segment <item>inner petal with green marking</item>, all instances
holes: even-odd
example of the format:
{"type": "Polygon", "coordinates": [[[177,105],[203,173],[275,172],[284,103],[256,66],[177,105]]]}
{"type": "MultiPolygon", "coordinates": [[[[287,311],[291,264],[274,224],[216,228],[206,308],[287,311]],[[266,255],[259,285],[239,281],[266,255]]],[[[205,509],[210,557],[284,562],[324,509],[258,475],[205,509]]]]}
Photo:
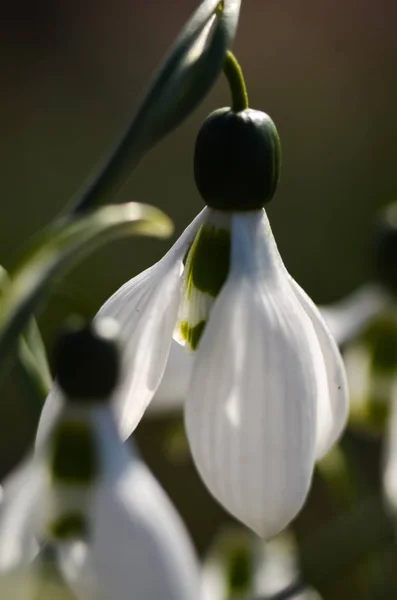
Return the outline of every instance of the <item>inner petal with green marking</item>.
{"type": "Polygon", "coordinates": [[[199,230],[186,258],[184,290],[179,312],[177,325],[174,335],[175,339],[183,345],[188,345],[192,351],[196,350],[207,323],[210,311],[214,302],[226,280],[229,272],[231,247],[230,225],[231,215],[212,210],[207,221],[199,230]]]}
{"type": "Polygon", "coordinates": [[[90,486],[94,481],[98,475],[98,465],[99,461],[94,432],[90,424],[76,419],[66,419],[58,423],[54,431],[51,450],[50,465],[50,472],[53,480],[64,485],[77,485],[90,486]]]}

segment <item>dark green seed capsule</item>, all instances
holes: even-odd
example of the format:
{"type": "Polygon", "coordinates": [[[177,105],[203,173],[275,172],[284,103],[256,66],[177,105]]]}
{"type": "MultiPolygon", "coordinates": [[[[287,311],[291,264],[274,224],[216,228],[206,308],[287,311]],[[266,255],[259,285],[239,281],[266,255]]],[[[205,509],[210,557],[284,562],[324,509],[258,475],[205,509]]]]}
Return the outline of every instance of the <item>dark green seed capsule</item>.
{"type": "Polygon", "coordinates": [[[236,113],[227,108],[216,110],[207,118],[198,135],[195,148],[194,167],[195,182],[205,203],[213,209],[243,211],[260,209],[273,197],[279,180],[281,157],[281,147],[276,127],[270,117],[265,113],[250,109],[236,113]]]}

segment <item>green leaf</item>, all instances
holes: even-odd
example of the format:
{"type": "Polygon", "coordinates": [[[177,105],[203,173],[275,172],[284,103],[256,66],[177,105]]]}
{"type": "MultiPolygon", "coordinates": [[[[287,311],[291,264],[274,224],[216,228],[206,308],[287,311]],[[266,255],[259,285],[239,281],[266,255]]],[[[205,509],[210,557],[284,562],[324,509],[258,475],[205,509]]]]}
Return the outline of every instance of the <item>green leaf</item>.
{"type": "Polygon", "coordinates": [[[26,394],[29,398],[34,409],[35,414],[39,414],[52,385],[52,378],[47,358],[45,347],[39,330],[36,321],[32,318],[23,334],[19,338],[18,347],[18,351],[15,362],[18,375],[24,386],[26,394]]]}
{"type": "Polygon", "coordinates": [[[52,384],[52,378],[45,346],[38,326],[36,320],[32,318],[26,328],[22,335],[24,344],[26,347],[26,351],[33,359],[42,380],[42,385],[43,389],[49,390],[52,384]]]}
{"type": "Polygon", "coordinates": [[[127,176],[142,157],[153,145],[182,122],[202,100],[212,86],[223,67],[226,53],[232,42],[237,28],[241,0],[204,0],[187,23],[160,67],[152,83],[137,112],[114,149],[84,190],[75,205],[74,211],[83,210],[97,203],[118,185],[121,179],[127,176]]]}
{"type": "Polygon", "coordinates": [[[43,374],[35,359],[35,357],[27,346],[23,336],[21,336],[18,343],[18,353],[15,359],[16,374],[23,385],[25,395],[29,401],[29,406],[32,407],[34,416],[37,417],[40,413],[51,386],[45,374],[43,374]]]}
{"type": "MultiPolygon", "coordinates": [[[[166,215],[156,208],[136,203],[129,203],[120,205],[103,207],[86,213],[80,217],[68,215],[53,223],[36,240],[35,244],[10,274],[8,282],[3,286],[0,304],[0,370],[5,367],[6,360],[10,355],[17,339],[27,326],[32,315],[51,286],[73,264],[95,248],[115,238],[135,234],[165,237],[172,233],[172,223],[166,215]]],[[[37,334],[31,328],[29,336],[23,340],[26,345],[25,357],[32,351],[32,339],[36,350],[38,343],[37,334]]],[[[36,355],[35,360],[40,360],[36,355]]]]}
{"type": "MultiPolygon", "coordinates": [[[[25,387],[28,396],[33,399],[33,406],[36,405],[36,412],[40,411],[52,384],[52,378],[45,348],[37,323],[32,317],[26,328],[19,338],[18,349],[15,359],[16,370],[25,387]]],[[[6,270],[0,266],[0,297],[2,296],[6,287],[10,282],[10,278],[6,270]]]]}
{"type": "Polygon", "coordinates": [[[241,0],[226,0],[222,3],[217,0],[205,0],[186,25],[166,58],[141,106],[136,118],[137,126],[145,134],[143,144],[151,144],[174,128],[199,104],[210,88],[223,68],[226,53],[233,40],[237,26],[241,0]]]}

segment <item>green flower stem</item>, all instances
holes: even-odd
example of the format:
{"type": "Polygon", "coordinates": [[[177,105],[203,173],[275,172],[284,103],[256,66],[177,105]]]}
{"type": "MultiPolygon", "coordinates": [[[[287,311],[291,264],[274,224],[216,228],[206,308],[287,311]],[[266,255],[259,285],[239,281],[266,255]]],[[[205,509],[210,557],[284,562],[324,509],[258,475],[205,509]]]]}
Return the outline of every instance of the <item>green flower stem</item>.
{"type": "Polygon", "coordinates": [[[233,112],[240,112],[247,109],[249,107],[248,96],[244,78],[242,70],[236,58],[232,52],[228,50],[224,64],[224,73],[228,81],[232,98],[232,108],[233,112]]]}

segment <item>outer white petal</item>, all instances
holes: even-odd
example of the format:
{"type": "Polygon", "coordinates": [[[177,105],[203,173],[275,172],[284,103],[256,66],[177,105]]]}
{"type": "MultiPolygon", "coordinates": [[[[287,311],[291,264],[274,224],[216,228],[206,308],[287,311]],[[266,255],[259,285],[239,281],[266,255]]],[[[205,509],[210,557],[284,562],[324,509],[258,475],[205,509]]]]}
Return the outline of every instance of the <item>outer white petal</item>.
{"type": "Polygon", "coordinates": [[[37,461],[29,458],[25,463],[9,476],[4,483],[4,492],[2,501],[0,505],[0,574],[16,568],[26,567],[32,560],[37,550],[35,535],[39,527],[39,517],[40,496],[43,490],[43,472],[37,461]]]}
{"type": "Polygon", "coordinates": [[[322,457],[329,451],[341,434],[347,422],[349,405],[348,388],[344,364],[337,345],[321,314],[311,299],[291,277],[290,281],[295,294],[313,325],[321,348],[327,373],[328,393],[320,395],[318,399],[318,413],[317,432],[316,455],[318,459],[322,457]]]}
{"type": "MultiPolygon", "coordinates": [[[[324,392],[318,397],[317,439],[316,444],[316,458],[320,459],[328,452],[340,436],[347,421],[349,409],[349,394],[345,367],[337,343],[322,314],[308,295],[290,275],[282,261],[273,237],[271,242],[275,256],[286,275],[298,300],[312,323],[319,342],[326,370],[328,389],[323,388],[324,392]]],[[[373,295],[373,300],[366,303],[366,310],[369,311],[369,305],[375,301],[373,295]]],[[[380,296],[377,296],[378,302],[380,302],[380,296]]],[[[365,306],[363,300],[361,304],[365,306]]]]}
{"type": "Polygon", "coordinates": [[[15,600],[34,600],[37,583],[31,563],[38,549],[34,536],[39,526],[39,516],[38,512],[43,480],[41,470],[37,462],[30,459],[9,476],[4,483],[4,493],[0,508],[0,597],[15,600]]]}
{"type": "MultiPolygon", "coordinates": [[[[160,261],[125,284],[108,299],[98,312],[97,318],[112,317],[120,324],[125,346],[123,357],[123,380],[115,396],[116,409],[121,433],[126,439],[136,427],[156,391],[164,372],[177,316],[181,291],[181,275],[183,271],[183,259],[199,228],[206,217],[207,210],[205,208],[194,220],[164,257],[160,261]]],[[[38,436],[42,437],[51,425],[59,403],[59,392],[55,385],[48,397],[40,420],[38,436]]]]}
{"type": "Polygon", "coordinates": [[[105,476],[95,492],[89,516],[92,529],[87,543],[79,542],[65,544],[60,552],[62,570],[69,584],[80,600],[132,600],[197,600],[199,591],[199,574],[193,550],[181,521],[162,489],[139,458],[130,458],[125,447],[121,448],[111,429],[111,424],[102,417],[102,440],[109,441],[109,448],[102,447],[105,471],[105,476]]]}
{"type": "Polygon", "coordinates": [[[213,308],[196,356],[186,408],[186,426],[193,456],[200,473],[211,492],[234,515],[261,535],[271,537],[285,527],[301,508],[310,485],[315,459],[317,400],[320,394],[326,393],[327,381],[323,359],[314,329],[292,290],[287,276],[276,254],[276,248],[265,211],[234,215],[232,226],[232,258],[230,274],[213,308]]]}

